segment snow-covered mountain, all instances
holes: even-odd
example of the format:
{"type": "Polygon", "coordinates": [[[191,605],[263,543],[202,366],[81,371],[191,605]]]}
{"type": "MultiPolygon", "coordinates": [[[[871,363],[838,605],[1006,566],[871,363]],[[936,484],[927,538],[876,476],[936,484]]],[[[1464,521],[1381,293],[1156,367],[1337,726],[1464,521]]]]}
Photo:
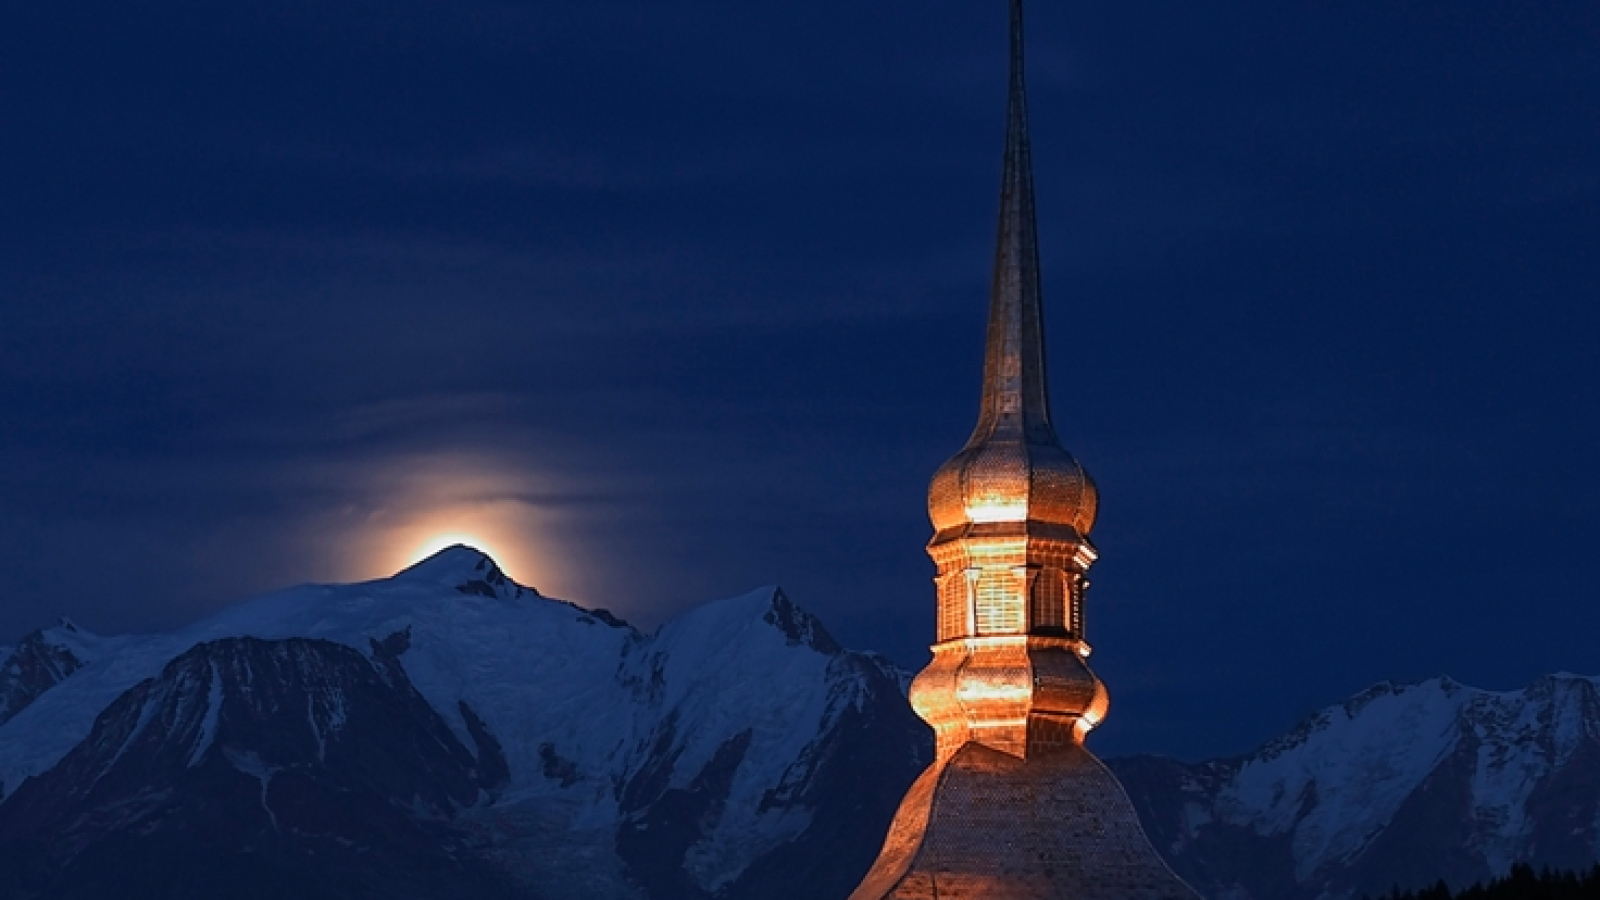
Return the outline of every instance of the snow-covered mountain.
{"type": "Polygon", "coordinates": [[[174,633],[98,639],[69,624],[28,636],[0,670],[0,783],[0,896],[286,896],[688,898],[842,897],[870,863],[902,792],[926,763],[931,740],[903,700],[902,673],[880,658],[842,650],[818,621],[773,588],[695,609],[647,636],[609,615],[545,598],[508,580],[483,554],[458,546],[389,579],[355,585],[303,587],[247,601],[174,633]]]}
{"type": "MultiPolygon", "coordinates": [[[[391,578],[362,584],[302,587],[253,599],[169,634],[97,637],[64,620],[0,655],[0,898],[421,898],[639,900],[827,900],[846,897],[877,851],[902,794],[929,759],[932,737],[905,702],[906,674],[879,657],[842,650],[819,622],[773,587],[697,608],[646,635],[601,610],[585,610],[514,584],[482,553],[457,546],[391,578]]],[[[1515,862],[1584,869],[1600,858],[1600,680],[1557,674],[1514,693],[1486,693],[1441,678],[1409,686],[1382,685],[1320,713],[1246,757],[1192,764],[1145,756],[1112,761],[1157,847],[1184,878],[1214,900],[1343,900],[1446,879],[1459,885],[1504,872],[1515,862]]]]}
{"type": "Polygon", "coordinates": [[[1443,878],[1457,888],[1507,871],[1516,861],[1564,869],[1587,869],[1600,859],[1600,680],[1564,674],[1539,679],[1521,691],[1497,693],[1473,689],[1443,677],[1405,686],[1380,684],[1338,706],[1328,707],[1247,757],[1191,765],[1152,756],[1113,760],[1111,766],[1127,787],[1156,846],[1183,877],[1214,900],[1277,900],[1379,896],[1395,886],[1426,887],[1443,878]]]}

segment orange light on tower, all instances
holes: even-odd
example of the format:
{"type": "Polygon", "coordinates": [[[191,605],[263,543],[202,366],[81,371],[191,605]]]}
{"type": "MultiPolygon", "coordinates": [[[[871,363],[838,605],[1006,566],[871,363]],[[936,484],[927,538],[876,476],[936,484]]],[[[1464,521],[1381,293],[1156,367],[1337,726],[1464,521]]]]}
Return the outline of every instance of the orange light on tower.
{"type": "Polygon", "coordinates": [[[912,681],[910,703],[936,734],[935,760],[904,798],[879,856],[850,900],[1035,900],[1070,897],[1088,900],[1195,900],[1195,894],[1156,856],[1116,778],[1082,744],[1104,719],[1110,702],[1104,685],[1089,668],[1084,613],[1088,569],[1098,556],[1089,536],[1098,511],[1098,490],[1086,471],[1059,441],[1049,416],[1044,354],[1041,291],[1023,76],[1021,0],[1012,0],[1011,84],[999,234],[988,323],[982,402],[977,426],[965,446],[933,475],[927,507],[935,533],[927,548],[936,568],[936,640],[931,663],[912,681]]]}

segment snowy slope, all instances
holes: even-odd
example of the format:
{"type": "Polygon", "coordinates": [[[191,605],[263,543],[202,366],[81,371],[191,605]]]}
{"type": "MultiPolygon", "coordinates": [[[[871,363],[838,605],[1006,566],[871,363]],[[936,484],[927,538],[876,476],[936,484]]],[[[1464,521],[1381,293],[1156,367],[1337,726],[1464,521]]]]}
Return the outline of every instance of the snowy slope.
{"type": "Polygon", "coordinates": [[[392,663],[399,642],[375,650],[380,666],[349,647],[321,640],[231,638],[195,645],[97,715],[91,734],[46,774],[24,782],[0,808],[0,897],[80,897],[247,898],[383,896],[400,900],[508,900],[527,897],[512,880],[472,853],[470,843],[439,824],[490,796],[506,772],[491,741],[466,748],[392,663]]]}

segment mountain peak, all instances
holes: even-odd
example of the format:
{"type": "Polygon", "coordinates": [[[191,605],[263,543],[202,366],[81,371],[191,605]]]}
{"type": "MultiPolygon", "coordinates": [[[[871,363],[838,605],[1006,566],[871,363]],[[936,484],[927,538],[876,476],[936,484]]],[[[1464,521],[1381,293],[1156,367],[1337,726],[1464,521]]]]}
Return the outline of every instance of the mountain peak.
{"type": "Polygon", "coordinates": [[[529,593],[540,596],[535,589],[518,584],[510,579],[490,556],[475,548],[462,544],[456,544],[445,548],[392,576],[394,581],[422,583],[449,587],[461,593],[507,599],[529,593]]]}
{"type": "Polygon", "coordinates": [[[762,620],[783,632],[789,645],[805,645],[825,655],[835,655],[842,652],[842,648],[815,615],[793,603],[780,588],[773,588],[769,607],[762,620]]]}
{"type": "Polygon", "coordinates": [[[788,646],[805,646],[828,657],[840,653],[842,649],[816,616],[791,601],[779,586],[768,585],[739,596],[709,603],[691,610],[667,623],[660,632],[678,637],[691,633],[720,634],[727,640],[755,622],[779,632],[788,646]]]}
{"type": "Polygon", "coordinates": [[[479,571],[489,568],[498,569],[498,564],[484,552],[468,545],[457,543],[444,548],[400,571],[393,578],[400,579],[432,581],[437,575],[458,573],[468,571],[479,571]]]}

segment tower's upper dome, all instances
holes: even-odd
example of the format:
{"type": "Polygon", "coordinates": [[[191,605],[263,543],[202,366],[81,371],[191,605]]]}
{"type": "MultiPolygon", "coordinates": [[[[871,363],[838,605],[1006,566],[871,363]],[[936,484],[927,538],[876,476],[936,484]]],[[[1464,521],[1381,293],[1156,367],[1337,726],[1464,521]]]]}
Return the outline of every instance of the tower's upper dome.
{"type": "Polygon", "coordinates": [[[1025,442],[1020,436],[974,435],[974,440],[937,470],[929,488],[929,514],[936,532],[971,523],[1022,521],[1073,527],[1079,534],[1087,536],[1097,515],[1098,495],[1092,478],[1071,454],[1055,442],[1025,442]]]}

